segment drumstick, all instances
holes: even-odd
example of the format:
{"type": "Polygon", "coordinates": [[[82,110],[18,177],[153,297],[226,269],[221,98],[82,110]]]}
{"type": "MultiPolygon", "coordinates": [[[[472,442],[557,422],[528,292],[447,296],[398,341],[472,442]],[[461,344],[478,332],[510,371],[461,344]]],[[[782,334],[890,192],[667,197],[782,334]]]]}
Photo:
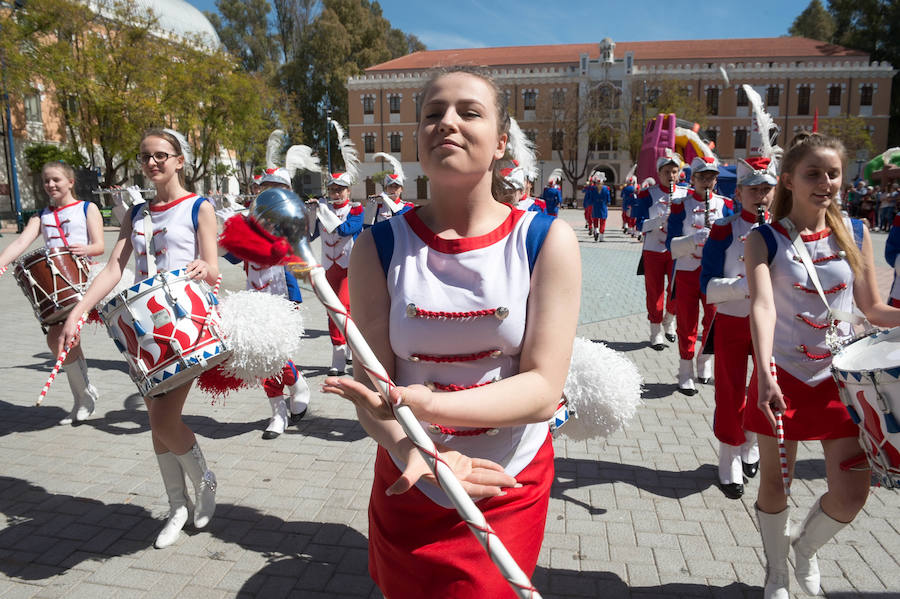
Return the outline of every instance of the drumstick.
{"type": "MultiPolygon", "coordinates": [[[[784,434],[783,415],[781,411],[777,409],[774,413],[776,421],[776,438],[778,446],[781,471],[784,490],[786,496],[790,495],[791,482],[788,469],[787,456],[784,434]]],[[[777,383],[777,375],[774,357],[770,358],[770,371],[773,378],[777,383]]]]}
{"type": "MultiPolygon", "coordinates": [[[[65,361],[72,346],[71,342],[61,352],[55,364],[47,381],[42,389],[36,402],[35,406],[40,406],[64,361],[65,361]]],[[[76,323],[75,334],[77,336],[88,317],[88,313],[86,311],[76,323]]]]}
{"type": "MultiPolygon", "coordinates": [[[[440,488],[444,490],[463,520],[469,527],[516,594],[521,598],[540,599],[541,595],[520,568],[486,520],[484,516],[466,492],[452,470],[441,458],[432,440],[427,435],[416,417],[408,406],[394,404],[390,397],[390,391],[395,385],[369,346],[326,279],[325,272],[321,266],[313,266],[308,275],[314,293],[345,337],[357,364],[363,368],[376,388],[391,407],[395,417],[407,436],[417,448],[437,478],[440,488]]],[[[308,261],[310,267],[316,262],[308,261]]]]}
{"type": "MultiPolygon", "coordinates": [[[[215,304],[210,303],[209,309],[207,314],[201,327],[199,335],[202,335],[203,331],[209,326],[211,319],[215,311],[215,304]]],[[[213,296],[217,298],[221,283],[222,279],[222,274],[219,274],[214,285],[212,292],[213,296]]]]}

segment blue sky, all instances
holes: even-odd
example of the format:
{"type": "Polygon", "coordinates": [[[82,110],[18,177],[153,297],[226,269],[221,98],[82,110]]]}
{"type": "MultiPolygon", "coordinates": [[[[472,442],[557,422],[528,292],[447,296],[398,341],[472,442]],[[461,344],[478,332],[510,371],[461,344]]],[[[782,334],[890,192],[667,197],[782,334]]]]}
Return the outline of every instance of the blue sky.
{"type": "MultiPolygon", "coordinates": [[[[382,11],[393,26],[417,35],[430,49],[593,42],[608,36],[615,41],[773,37],[784,35],[794,19],[808,5],[808,0],[757,0],[753,1],[721,0],[710,2],[677,2],[658,0],[637,0],[629,3],[604,0],[541,1],[531,0],[503,3],[492,0],[380,0],[382,11]],[[621,7],[630,4],[627,11],[621,7]]],[[[188,0],[202,10],[215,10],[215,0],[188,0]]]]}

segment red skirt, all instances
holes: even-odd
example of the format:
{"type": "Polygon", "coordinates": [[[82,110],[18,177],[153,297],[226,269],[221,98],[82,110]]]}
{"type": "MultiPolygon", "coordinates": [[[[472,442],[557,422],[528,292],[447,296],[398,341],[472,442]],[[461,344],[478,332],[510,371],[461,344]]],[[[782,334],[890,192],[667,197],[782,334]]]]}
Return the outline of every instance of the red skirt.
{"type": "MultiPolygon", "coordinates": [[[[833,439],[857,436],[859,431],[857,426],[851,419],[839,395],[839,391],[834,379],[830,377],[813,387],[794,377],[784,370],[779,368],[777,375],[779,384],[787,407],[783,418],[785,439],[799,441],[833,439]]],[[[775,436],[772,427],[761,410],[757,407],[758,397],[758,385],[755,367],[749,386],[747,403],[744,413],[744,429],[771,437],[775,436]]]]}
{"type": "MultiPolygon", "coordinates": [[[[517,597],[481,545],[453,508],[444,508],[434,503],[415,487],[404,494],[388,496],[384,492],[401,474],[385,449],[379,447],[376,459],[375,473],[369,507],[369,573],[387,599],[473,599],[517,597]]],[[[530,577],[534,571],[543,539],[551,485],[554,477],[552,437],[548,434],[547,439],[532,461],[516,478],[523,487],[506,489],[507,495],[481,500],[477,504],[488,522],[521,569],[530,577]]]]}

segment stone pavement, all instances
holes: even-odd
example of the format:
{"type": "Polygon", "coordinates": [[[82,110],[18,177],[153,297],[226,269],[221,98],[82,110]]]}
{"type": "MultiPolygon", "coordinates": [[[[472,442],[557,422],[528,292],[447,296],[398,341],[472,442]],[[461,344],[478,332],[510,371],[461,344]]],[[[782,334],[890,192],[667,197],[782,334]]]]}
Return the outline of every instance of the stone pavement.
{"type": "MultiPolygon", "coordinates": [[[[20,291],[8,272],[0,281],[0,513],[0,597],[347,597],[381,597],[366,572],[367,505],[375,447],[356,423],[351,405],[317,391],[331,359],[324,310],[306,293],[307,343],[297,363],[310,380],[314,398],[307,418],[276,441],[260,439],[270,410],[261,390],[239,391],[218,405],[193,390],[185,410],[185,420],[196,433],[219,480],[218,510],[207,530],[188,530],[174,547],[158,551],[151,547],[168,509],[150,442],[146,412],[117,352],[101,328],[83,334],[92,380],[102,395],[95,418],[76,427],[55,425],[72,404],[66,382],[57,380],[41,409],[32,406],[54,360],[20,291]]],[[[755,481],[741,501],[727,500],[715,485],[717,444],[711,432],[713,393],[708,385],[690,399],[675,392],[676,349],[655,352],[648,348],[642,282],[634,274],[640,245],[620,236],[618,211],[612,211],[605,244],[588,243],[577,210],[562,212],[580,236],[585,278],[579,334],[627,353],[639,366],[645,378],[644,405],[627,429],[604,441],[578,442],[556,439],[556,472],[544,544],[533,580],[545,597],[761,597],[762,547],[752,515],[755,481]]],[[[900,597],[900,495],[875,488],[863,514],[820,552],[824,589],[832,599],[900,597]]],[[[793,514],[798,520],[823,488],[824,465],[818,444],[805,444],[800,450],[791,503],[802,507],[793,514]]],[[[224,263],[225,289],[242,289],[243,273],[224,263]]],[[[891,269],[880,268],[880,285],[890,283],[891,269]]],[[[876,256],[881,256],[884,236],[875,234],[876,256]]],[[[111,247],[116,234],[107,232],[107,247],[111,247]]],[[[14,237],[3,235],[1,248],[14,237]]]]}

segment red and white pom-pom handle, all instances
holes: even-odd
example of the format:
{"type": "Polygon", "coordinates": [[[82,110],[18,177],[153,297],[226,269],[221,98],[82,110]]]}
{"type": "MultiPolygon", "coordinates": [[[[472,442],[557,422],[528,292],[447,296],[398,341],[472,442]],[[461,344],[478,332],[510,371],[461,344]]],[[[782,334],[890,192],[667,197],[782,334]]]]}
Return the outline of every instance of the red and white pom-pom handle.
{"type": "Polygon", "coordinates": [[[7,266],[2,266],[4,267],[0,267],[0,276],[1,276],[7,271],[9,267],[7,266]]]}
{"type": "Polygon", "coordinates": [[[440,487],[447,494],[457,511],[481,544],[519,598],[540,599],[541,595],[515,561],[462,486],[450,467],[442,460],[433,442],[427,435],[416,417],[408,406],[394,405],[390,398],[390,390],[395,386],[327,281],[324,269],[316,265],[309,273],[312,289],[348,342],[356,364],[364,369],[380,394],[392,408],[395,417],[408,437],[415,445],[435,475],[440,487]]]}
{"type": "MultiPolygon", "coordinates": [[[[36,402],[35,406],[40,406],[47,394],[59,370],[65,361],[72,346],[72,344],[68,344],[59,355],[55,364],[47,381],[43,387],[36,402]]],[[[88,313],[84,313],[80,319],[76,322],[75,334],[78,334],[86,321],[88,317],[88,313]]]]}
{"type": "MultiPolygon", "coordinates": [[[[776,421],[776,439],[778,446],[780,463],[784,492],[786,496],[790,496],[791,481],[788,468],[787,455],[784,434],[783,415],[781,411],[777,409],[774,413],[776,421]]],[[[777,382],[777,374],[774,357],[770,361],[770,372],[774,380],[777,382]]]]}
{"type": "MultiPolygon", "coordinates": [[[[217,305],[211,304],[208,312],[200,330],[200,335],[206,330],[210,323],[213,315],[217,310],[217,305]]],[[[213,296],[217,298],[221,284],[223,275],[219,274],[213,287],[212,292],[213,296]]]]}

